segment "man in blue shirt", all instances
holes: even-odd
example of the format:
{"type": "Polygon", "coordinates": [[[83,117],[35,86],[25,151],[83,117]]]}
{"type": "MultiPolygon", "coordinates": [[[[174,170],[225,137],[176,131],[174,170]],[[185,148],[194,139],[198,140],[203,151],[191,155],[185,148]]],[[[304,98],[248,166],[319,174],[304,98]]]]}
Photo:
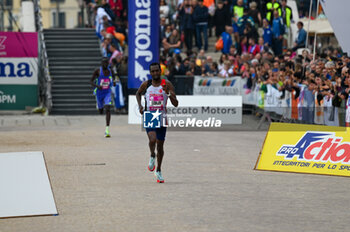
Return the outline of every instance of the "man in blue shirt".
{"type": "Polygon", "coordinates": [[[233,33],[233,29],[232,26],[226,26],[226,31],[221,34],[221,36],[223,40],[223,49],[221,50],[223,54],[229,54],[230,50],[230,48],[233,42],[232,39],[231,34],[233,33]]]}
{"type": "Polygon", "coordinates": [[[268,21],[266,20],[268,19],[264,19],[263,22],[263,34],[264,46],[266,46],[271,47],[272,43],[272,31],[268,21]]]}
{"type": "Polygon", "coordinates": [[[282,53],[283,39],[283,35],[285,31],[284,28],[283,20],[279,15],[278,11],[274,11],[274,18],[272,22],[272,27],[273,43],[273,47],[274,55],[277,56],[281,55],[282,53]]]}
{"type": "Polygon", "coordinates": [[[306,40],[307,34],[305,30],[303,28],[303,24],[301,21],[297,23],[297,26],[299,30],[298,29],[298,34],[294,44],[293,51],[295,51],[300,48],[304,48],[306,44],[306,40]]]}

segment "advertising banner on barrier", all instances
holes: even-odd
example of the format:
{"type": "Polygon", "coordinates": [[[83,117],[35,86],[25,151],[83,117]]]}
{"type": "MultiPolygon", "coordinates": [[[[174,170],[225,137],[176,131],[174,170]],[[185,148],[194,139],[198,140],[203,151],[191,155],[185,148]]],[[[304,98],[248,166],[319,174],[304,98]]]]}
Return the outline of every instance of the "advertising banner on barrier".
{"type": "Polygon", "coordinates": [[[149,65],[154,62],[159,62],[159,1],[145,1],[131,0],[127,3],[129,4],[128,15],[129,22],[128,41],[128,51],[129,55],[128,70],[128,88],[139,88],[142,82],[151,78],[149,71],[149,65]]]}
{"type": "Polygon", "coordinates": [[[24,110],[28,107],[35,107],[38,103],[38,38],[37,33],[6,32],[5,32],[0,32],[0,110],[24,110]]]}
{"type": "MultiPolygon", "coordinates": [[[[175,130],[192,130],[197,129],[201,130],[222,129],[227,129],[227,126],[233,125],[242,124],[242,96],[182,96],[177,96],[179,103],[179,107],[173,107],[169,102],[167,109],[166,117],[167,123],[167,128],[175,130]]],[[[129,95],[128,124],[141,124],[143,120],[142,116],[139,112],[139,110],[135,95],[129,95]]],[[[142,103],[144,106],[143,97],[142,99],[142,103]]]]}
{"type": "Polygon", "coordinates": [[[195,76],[193,87],[193,95],[242,95],[242,90],[241,77],[222,78],[216,77],[207,77],[195,76]]]}
{"type": "Polygon", "coordinates": [[[0,58],[0,84],[8,84],[31,85],[38,85],[38,58],[0,58]]]}
{"type": "Polygon", "coordinates": [[[286,123],[272,123],[266,136],[264,144],[256,164],[255,169],[260,170],[276,171],[330,175],[345,176],[350,176],[350,132],[349,128],[314,125],[290,124],[286,123]]]}
{"type": "Polygon", "coordinates": [[[35,32],[0,32],[0,58],[3,57],[38,57],[38,34],[35,32]]]}

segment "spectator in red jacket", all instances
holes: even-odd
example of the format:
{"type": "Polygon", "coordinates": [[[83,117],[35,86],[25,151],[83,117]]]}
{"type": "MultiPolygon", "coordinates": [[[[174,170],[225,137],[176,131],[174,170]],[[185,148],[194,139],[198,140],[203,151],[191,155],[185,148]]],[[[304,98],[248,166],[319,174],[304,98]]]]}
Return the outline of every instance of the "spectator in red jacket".
{"type": "Polygon", "coordinates": [[[253,38],[249,38],[249,43],[248,52],[254,56],[259,53],[260,53],[260,49],[259,44],[258,46],[253,38]]]}

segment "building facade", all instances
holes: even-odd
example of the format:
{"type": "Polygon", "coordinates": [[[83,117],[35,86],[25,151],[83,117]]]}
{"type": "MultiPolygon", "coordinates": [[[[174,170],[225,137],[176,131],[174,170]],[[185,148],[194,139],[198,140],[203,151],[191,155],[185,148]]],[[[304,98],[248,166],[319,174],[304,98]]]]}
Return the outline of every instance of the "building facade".
{"type": "MultiPolygon", "coordinates": [[[[44,28],[75,28],[81,26],[81,8],[82,0],[58,0],[58,6],[56,0],[40,0],[40,4],[42,12],[42,16],[43,24],[44,28]],[[57,18],[57,12],[59,13],[57,18]]],[[[24,0],[0,0],[0,31],[20,31],[22,23],[22,8],[21,4],[24,0]]]]}

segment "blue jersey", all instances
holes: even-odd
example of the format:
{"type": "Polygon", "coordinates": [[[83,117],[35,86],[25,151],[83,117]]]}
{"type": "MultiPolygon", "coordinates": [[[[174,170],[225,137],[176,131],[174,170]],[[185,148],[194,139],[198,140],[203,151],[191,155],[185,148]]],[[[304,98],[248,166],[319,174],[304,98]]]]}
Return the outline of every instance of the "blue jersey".
{"type": "Polygon", "coordinates": [[[266,27],[268,28],[264,28],[263,36],[264,42],[265,45],[267,42],[270,47],[272,43],[272,32],[270,26],[266,27]]]}
{"type": "Polygon", "coordinates": [[[229,33],[225,32],[224,31],[221,35],[221,36],[223,40],[223,46],[224,44],[222,51],[223,54],[229,54],[230,50],[230,48],[233,42],[232,41],[231,35],[229,33]]]}
{"type": "Polygon", "coordinates": [[[100,67],[100,74],[96,80],[96,85],[100,86],[102,87],[102,91],[101,89],[95,88],[94,93],[97,95],[104,95],[110,93],[111,93],[111,87],[113,86],[113,82],[111,70],[108,67],[109,75],[107,76],[104,75],[102,67],[100,67]]]}

